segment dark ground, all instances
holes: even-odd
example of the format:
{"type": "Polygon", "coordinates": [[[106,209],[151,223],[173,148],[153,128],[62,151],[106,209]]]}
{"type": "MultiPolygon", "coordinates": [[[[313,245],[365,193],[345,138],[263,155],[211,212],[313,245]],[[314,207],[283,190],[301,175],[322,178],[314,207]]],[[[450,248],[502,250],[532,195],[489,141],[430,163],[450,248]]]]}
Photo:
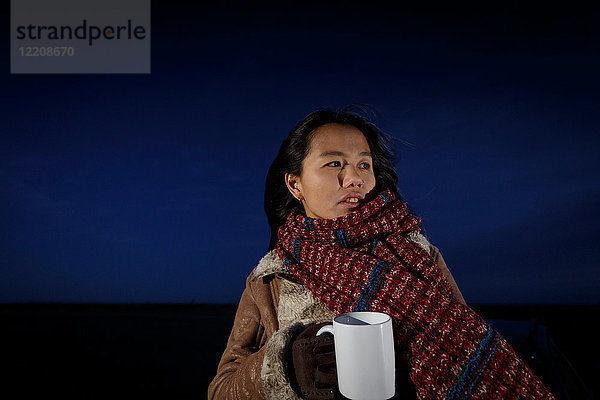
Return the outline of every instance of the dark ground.
{"type": "MultiPolygon", "coordinates": [[[[50,397],[76,399],[124,398],[203,399],[229,334],[235,311],[236,305],[178,304],[2,304],[0,308],[2,359],[3,368],[0,395],[3,399],[22,399],[50,397]]],[[[570,398],[597,398],[600,393],[600,364],[596,330],[592,329],[590,321],[598,321],[600,306],[472,306],[479,312],[518,349],[537,371],[557,389],[571,376],[561,363],[543,361],[543,354],[549,354],[555,361],[560,357],[555,348],[533,351],[526,341],[533,320],[541,322],[584,382],[583,386],[575,382],[576,389],[570,398]]],[[[539,328],[534,336],[540,337],[545,331],[539,328]]],[[[568,398],[560,393],[558,398],[568,398]]],[[[536,341],[545,344],[545,339],[536,341]]]]}

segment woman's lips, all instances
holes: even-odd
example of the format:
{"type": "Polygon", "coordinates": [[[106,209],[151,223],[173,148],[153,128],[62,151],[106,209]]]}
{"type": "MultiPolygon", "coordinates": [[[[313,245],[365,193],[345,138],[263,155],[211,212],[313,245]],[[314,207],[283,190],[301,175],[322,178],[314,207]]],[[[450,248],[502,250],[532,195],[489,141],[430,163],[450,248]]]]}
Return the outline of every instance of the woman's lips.
{"type": "Polygon", "coordinates": [[[338,204],[349,206],[356,206],[360,205],[362,201],[365,198],[360,194],[347,194],[338,204]]]}

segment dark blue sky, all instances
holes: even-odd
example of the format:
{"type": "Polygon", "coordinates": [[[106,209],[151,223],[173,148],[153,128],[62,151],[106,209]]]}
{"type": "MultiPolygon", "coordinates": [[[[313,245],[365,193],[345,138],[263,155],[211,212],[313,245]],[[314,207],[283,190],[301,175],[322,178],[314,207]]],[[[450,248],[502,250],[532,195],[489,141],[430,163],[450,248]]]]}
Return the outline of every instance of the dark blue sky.
{"type": "MultiPolygon", "coordinates": [[[[495,8],[388,8],[340,2],[328,7],[311,2],[291,6],[263,3],[211,8],[179,2],[152,3],[152,73],[148,75],[10,75],[8,50],[3,55],[0,161],[0,302],[237,302],[246,277],[266,251],[269,229],[261,206],[265,174],[284,136],[301,119],[316,108],[365,104],[379,126],[398,139],[400,191],[422,220],[431,242],[440,248],[468,303],[600,303],[600,270],[599,97],[600,45],[596,11],[582,8],[554,9],[513,7],[495,8]]],[[[8,21],[8,5],[2,11],[8,21]]]]}

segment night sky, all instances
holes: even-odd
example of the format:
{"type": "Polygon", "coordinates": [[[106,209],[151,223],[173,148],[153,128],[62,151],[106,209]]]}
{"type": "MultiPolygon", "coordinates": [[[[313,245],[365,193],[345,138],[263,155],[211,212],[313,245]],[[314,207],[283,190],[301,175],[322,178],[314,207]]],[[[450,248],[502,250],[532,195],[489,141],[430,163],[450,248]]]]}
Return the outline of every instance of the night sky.
{"type": "MultiPolygon", "coordinates": [[[[600,46],[599,13],[573,2],[566,10],[507,4],[461,7],[430,3],[430,7],[376,6],[374,2],[335,2],[327,6],[312,1],[283,6],[273,2],[202,6],[179,1],[152,3],[152,73],[148,75],[11,75],[8,50],[3,53],[0,159],[0,302],[105,302],[128,303],[165,302],[238,302],[247,276],[267,250],[269,230],[262,206],[265,174],[284,137],[297,122],[316,109],[359,104],[385,132],[397,138],[399,191],[422,221],[428,237],[441,251],[465,297],[471,303],[600,303],[600,184],[598,176],[600,169],[600,46]]],[[[7,25],[10,17],[7,1],[1,8],[7,25]]],[[[4,49],[10,45],[5,28],[4,49]]]]}

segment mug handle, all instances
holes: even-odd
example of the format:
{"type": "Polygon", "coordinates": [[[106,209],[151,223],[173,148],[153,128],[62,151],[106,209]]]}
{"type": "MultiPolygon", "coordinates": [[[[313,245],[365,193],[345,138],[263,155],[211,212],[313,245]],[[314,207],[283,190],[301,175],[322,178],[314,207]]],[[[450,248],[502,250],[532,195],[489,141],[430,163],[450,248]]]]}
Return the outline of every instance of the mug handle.
{"type": "Polygon", "coordinates": [[[317,331],[316,336],[319,336],[324,333],[331,333],[332,335],[334,334],[333,329],[333,325],[329,324],[331,325],[326,325],[322,327],[317,331]]]}

